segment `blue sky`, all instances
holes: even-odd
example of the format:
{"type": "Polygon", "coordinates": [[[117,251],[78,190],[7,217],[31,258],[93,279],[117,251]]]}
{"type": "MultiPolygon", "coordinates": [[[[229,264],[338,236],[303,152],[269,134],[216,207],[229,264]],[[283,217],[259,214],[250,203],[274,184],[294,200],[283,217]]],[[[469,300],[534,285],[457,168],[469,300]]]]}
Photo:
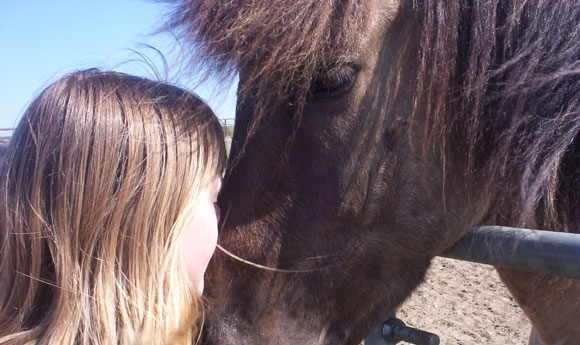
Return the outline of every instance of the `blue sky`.
{"type": "Polygon", "coordinates": [[[154,78],[154,73],[138,54],[144,55],[153,62],[157,69],[163,71],[163,64],[154,50],[146,46],[150,45],[161,51],[169,63],[169,80],[196,92],[210,104],[220,118],[234,118],[235,84],[217,84],[210,82],[201,85],[192,78],[176,78],[185,74],[178,73],[177,57],[178,45],[169,34],[154,34],[161,26],[166,5],[142,0],[1,0],[0,7],[0,128],[14,127],[28,103],[45,87],[60,76],[75,70],[96,67],[154,78]]]}

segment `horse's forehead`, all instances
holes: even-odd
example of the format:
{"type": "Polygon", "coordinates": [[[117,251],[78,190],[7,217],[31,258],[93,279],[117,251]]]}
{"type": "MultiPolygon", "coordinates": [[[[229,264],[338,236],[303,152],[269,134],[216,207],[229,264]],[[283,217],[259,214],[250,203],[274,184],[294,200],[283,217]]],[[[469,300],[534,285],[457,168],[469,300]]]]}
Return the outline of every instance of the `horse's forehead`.
{"type": "Polygon", "coordinates": [[[381,44],[380,39],[387,33],[391,23],[394,21],[399,12],[401,5],[401,0],[393,0],[387,1],[375,0],[370,3],[368,15],[365,19],[368,23],[360,28],[365,32],[362,32],[353,42],[355,46],[354,49],[363,54],[368,50],[368,46],[374,44],[381,44]]]}
{"type": "Polygon", "coordinates": [[[379,14],[379,19],[385,22],[391,22],[395,18],[398,13],[401,6],[401,0],[393,0],[385,1],[375,0],[373,6],[379,14]]]}

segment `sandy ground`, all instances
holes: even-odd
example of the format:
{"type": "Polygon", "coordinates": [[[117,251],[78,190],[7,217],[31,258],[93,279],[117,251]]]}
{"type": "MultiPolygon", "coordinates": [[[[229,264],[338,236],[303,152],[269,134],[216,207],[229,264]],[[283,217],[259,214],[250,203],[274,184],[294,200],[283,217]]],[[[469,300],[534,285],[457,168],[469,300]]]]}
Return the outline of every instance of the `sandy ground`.
{"type": "MultiPolygon", "coordinates": [[[[441,345],[473,345],[477,344],[526,345],[531,327],[527,319],[501,282],[495,270],[490,266],[443,258],[436,258],[428,274],[426,281],[397,312],[397,317],[410,326],[434,333],[440,337],[441,345]]],[[[404,341],[398,344],[409,344],[404,341]]]]}

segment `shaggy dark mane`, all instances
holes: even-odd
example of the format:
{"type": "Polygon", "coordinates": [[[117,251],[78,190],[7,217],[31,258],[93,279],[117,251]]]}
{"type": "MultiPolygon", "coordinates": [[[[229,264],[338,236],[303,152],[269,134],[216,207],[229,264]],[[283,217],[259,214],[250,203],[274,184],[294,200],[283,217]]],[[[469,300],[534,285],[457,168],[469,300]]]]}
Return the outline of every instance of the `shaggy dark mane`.
{"type": "Polygon", "coordinates": [[[565,231],[578,231],[577,223],[569,224],[570,220],[578,217],[564,211],[573,205],[577,210],[579,189],[568,182],[578,178],[579,161],[578,154],[580,119],[580,37],[580,3],[576,1],[534,1],[468,1],[458,5],[448,2],[427,1],[424,5],[424,47],[434,47],[423,51],[419,79],[429,81],[419,87],[417,95],[425,97],[432,121],[451,129],[468,147],[469,165],[477,175],[495,179],[498,209],[490,221],[501,223],[503,219],[513,219],[515,214],[500,214],[506,206],[519,216],[521,226],[557,228],[563,226],[565,231]],[[521,205],[513,205],[513,200],[519,200],[521,205]],[[439,90],[450,90],[446,94],[439,90]]]}
{"type": "MultiPolygon", "coordinates": [[[[562,227],[566,231],[578,231],[580,172],[580,138],[580,0],[533,0],[473,1],[409,0],[400,6],[413,9],[423,30],[415,100],[427,113],[429,126],[449,135],[445,140],[466,146],[467,173],[493,180],[504,190],[496,190],[498,210],[490,215],[490,221],[499,222],[519,214],[521,225],[562,227]],[[520,205],[509,205],[514,214],[500,214],[505,201],[519,199],[520,205]]],[[[318,69],[350,54],[368,15],[368,2],[361,0],[246,0],[176,0],[169,26],[191,44],[193,61],[208,61],[211,69],[230,72],[241,70],[242,85],[238,97],[256,104],[250,134],[270,104],[282,101],[296,105],[298,113],[305,103],[308,90],[318,69]]]]}

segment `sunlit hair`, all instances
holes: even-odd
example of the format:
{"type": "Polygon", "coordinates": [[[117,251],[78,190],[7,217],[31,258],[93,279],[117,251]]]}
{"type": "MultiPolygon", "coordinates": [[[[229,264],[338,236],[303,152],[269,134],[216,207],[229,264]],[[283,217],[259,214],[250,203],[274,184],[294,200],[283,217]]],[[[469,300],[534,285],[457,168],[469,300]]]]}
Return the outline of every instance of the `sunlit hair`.
{"type": "Polygon", "coordinates": [[[32,103],[15,131],[0,169],[0,251],[0,343],[5,344],[162,344],[195,343],[201,316],[201,300],[185,271],[178,240],[193,216],[200,190],[223,173],[226,157],[221,126],[208,106],[195,96],[174,86],[114,72],[88,70],[68,75],[48,87],[32,103]]]}

